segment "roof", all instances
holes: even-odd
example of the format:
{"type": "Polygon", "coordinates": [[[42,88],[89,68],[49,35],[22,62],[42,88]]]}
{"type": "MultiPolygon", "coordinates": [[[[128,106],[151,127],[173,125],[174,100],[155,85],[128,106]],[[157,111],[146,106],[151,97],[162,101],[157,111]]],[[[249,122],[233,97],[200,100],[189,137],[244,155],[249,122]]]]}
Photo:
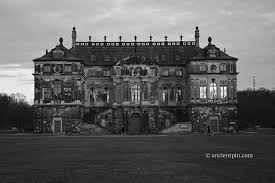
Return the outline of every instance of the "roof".
{"type": "Polygon", "coordinates": [[[119,61],[114,65],[125,65],[123,64],[130,65],[137,65],[141,64],[152,65],[158,64],[157,63],[156,59],[153,60],[149,58],[144,56],[140,57],[141,56],[132,55],[134,56],[130,56],[119,61]]]}
{"type": "Polygon", "coordinates": [[[45,52],[47,53],[41,57],[37,58],[33,60],[34,62],[39,61],[82,61],[82,59],[75,56],[75,54],[71,51],[65,47],[64,47],[62,43],[63,43],[63,39],[61,38],[59,39],[60,43],[59,45],[58,45],[49,52],[45,52]]]}
{"type": "Polygon", "coordinates": [[[183,44],[183,42],[171,42],[171,45],[167,42],[157,42],[154,44],[151,42],[97,42],[99,43],[91,42],[77,42],[78,44],[74,47],[70,49],[76,56],[82,59],[87,66],[100,66],[104,65],[107,66],[111,66],[115,64],[122,64],[123,60],[130,63],[135,62],[139,62],[145,64],[151,64],[156,63],[159,65],[171,65],[186,64],[187,60],[197,55],[201,48],[197,47],[190,40],[190,44],[183,44]],[[167,57],[164,60],[163,57],[167,57]]]}
{"type": "Polygon", "coordinates": [[[206,47],[200,50],[197,55],[189,59],[192,60],[210,60],[208,59],[215,60],[238,60],[237,58],[230,56],[224,52],[222,51],[217,47],[213,44],[211,43],[212,39],[210,36],[208,39],[209,43],[206,47]],[[209,55],[213,54],[214,56],[212,57],[209,55]]]}

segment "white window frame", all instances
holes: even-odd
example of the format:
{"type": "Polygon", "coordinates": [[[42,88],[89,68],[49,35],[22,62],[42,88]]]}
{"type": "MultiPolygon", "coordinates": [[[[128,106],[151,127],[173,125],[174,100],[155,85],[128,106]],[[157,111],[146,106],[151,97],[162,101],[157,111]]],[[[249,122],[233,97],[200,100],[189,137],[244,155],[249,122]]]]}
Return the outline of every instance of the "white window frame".
{"type": "Polygon", "coordinates": [[[213,82],[211,84],[210,82],[209,91],[209,98],[212,99],[217,99],[217,94],[218,96],[217,91],[217,84],[213,82]]]}
{"type": "Polygon", "coordinates": [[[206,99],[207,97],[206,93],[207,95],[206,91],[207,87],[205,86],[201,86],[199,87],[200,89],[200,98],[202,99],[206,99]]]}

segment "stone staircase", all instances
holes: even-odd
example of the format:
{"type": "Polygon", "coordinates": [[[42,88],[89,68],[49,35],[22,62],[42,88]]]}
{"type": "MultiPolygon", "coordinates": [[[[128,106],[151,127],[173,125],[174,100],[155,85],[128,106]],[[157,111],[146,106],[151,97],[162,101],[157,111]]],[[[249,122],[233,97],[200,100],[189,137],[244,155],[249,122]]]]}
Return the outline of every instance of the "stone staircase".
{"type": "Polygon", "coordinates": [[[166,128],[162,129],[159,133],[168,134],[186,133],[187,134],[191,133],[192,129],[192,124],[189,122],[180,122],[176,123],[166,128]]]}
{"type": "Polygon", "coordinates": [[[114,134],[114,132],[100,125],[96,124],[91,124],[83,123],[81,124],[80,125],[80,133],[83,134],[90,134],[103,135],[114,134]]]}

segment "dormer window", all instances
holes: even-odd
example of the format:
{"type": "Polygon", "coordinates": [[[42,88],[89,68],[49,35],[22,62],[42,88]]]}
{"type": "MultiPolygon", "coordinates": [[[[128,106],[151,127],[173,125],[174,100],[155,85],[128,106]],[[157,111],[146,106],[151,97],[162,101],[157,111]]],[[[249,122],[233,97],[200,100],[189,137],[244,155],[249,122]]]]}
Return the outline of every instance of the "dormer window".
{"type": "Polygon", "coordinates": [[[175,55],[175,61],[180,61],[181,60],[181,56],[179,55],[175,55]]]}
{"type": "Polygon", "coordinates": [[[90,60],[91,62],[95,62],[96,60],[96,55],[92,55],[94,54],[90,55],[90,60]]]}
{"type": "Polygon", "coordinates": [[[111,56],[109,55],[105,55],[104,57],[104,61],[111,61],[111,56]]]}
{"type": "Polygon", "coordinates": [[[161,59],[163,61],[167,61],[167,54],[162,54],[161,59]]]}
{"type": "Polygon", "coordinates": [[[53,57],[56,58],[62,58],[64,56],[64,52],[58,48],[56,48],[53,52],[53,57]]]}

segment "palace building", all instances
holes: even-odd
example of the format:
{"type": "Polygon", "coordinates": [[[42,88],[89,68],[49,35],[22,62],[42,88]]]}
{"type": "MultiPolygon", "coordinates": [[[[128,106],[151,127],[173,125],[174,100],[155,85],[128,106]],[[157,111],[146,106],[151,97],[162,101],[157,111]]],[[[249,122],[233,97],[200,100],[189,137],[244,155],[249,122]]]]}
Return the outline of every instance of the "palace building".
{"type": "Polygon", "coordinates": [[[210,36],[206,47],[201,48],[199,42],[199,28],[195,28],[194,41],[184,41],[180,35],[180,41],[168,41],[166,35],[164,41],[152,41],[152,35],[147,42],[137,41],[136,35],[133,42],[122,41],[121,35],[118,42],[108,42],[105,35],[103,42],[93,42],[90,35],[87,42],[78,42],[75,26],[72,31],[72,47],[68,49],[63,44],[63,39],[59,38],[59,44],[54,48],[41,57],[34,59],[34,71],[35,91],[34,104],[36,128],[44,132],[63,133],[70,131],[81,131],[81,127],[85,124],[92,124],[119,134],[123,127],[127,133],[156,133],[173,125],[180,122],[189,122],[192,126],[191,131],[204,132],[209,126],[213,132],[220,132],[235,128],[237,111],[236,107],[237,101],[237,78],[236,63],[238,59],[227,54],[214,45],[210,36]]]}

